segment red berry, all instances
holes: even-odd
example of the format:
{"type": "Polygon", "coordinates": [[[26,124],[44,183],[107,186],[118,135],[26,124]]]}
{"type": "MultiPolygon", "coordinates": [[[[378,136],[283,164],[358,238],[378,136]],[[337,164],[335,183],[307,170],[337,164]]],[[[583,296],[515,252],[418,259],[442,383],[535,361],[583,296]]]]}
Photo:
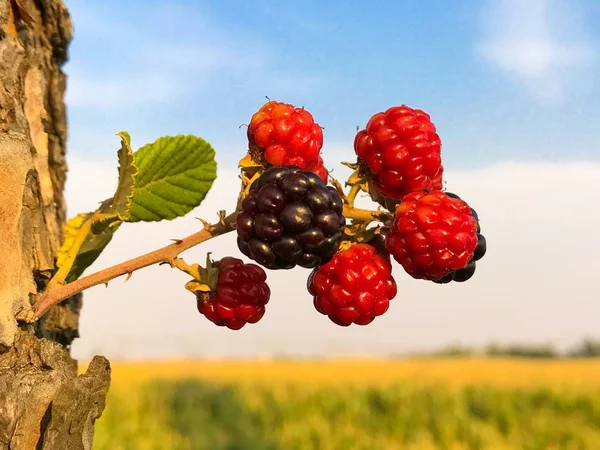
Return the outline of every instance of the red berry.
{"type": "Polygon", "coordinates": [[[441,191],[437,190],[430,192],[417,192],[406,195],[396,209],[394,220],[386,238],[386,247],[395,260],[400,263],[408,274],[417,279],[437,280],[442,278],[454,270],[464,268],[472,258],[478,243],[477,220],[473,217],[470,206],[463,200],[451,197],[441,191]]]}
{"type": "Polygon", "coordinates": [[[402,105],[393,107],[384,112],[380,112],[372,116],[365,129],[359,131],[355,137],[354,144],[355,153],[374,175],[373,183],[382,195],[391,199],[400,200],[408,193],[417,191],[441,189],[443,168],[441,161],[441,142],[429,115],[421,110],[402,105]]]}
{"type": "Polygon", "coordinates": [[[231,257],[226,257],[215,263],[219,271],[216,290],[209,292],[198,294],[197,299],[198,310],[209,320],[219,326],[224,326],[237,331],[247,323],[256,323],[262,318],[265,312],[265,306],[268,302],[270,297],[270,290],[266,282],[266,272],[256,264],[244,264],[242,260],[231,257]]]}
{"type": "Polygon", "coordinates": [[[266,165],[283,166],[295,165],[303,169],[311,170],[310,165],[315,166],[320,154],[323,143],[323,137],[322,128],[315,122],[311,113],[303,108],[298,108],[292,105],[281,102],[269,101],[262,106],[252,117],[247,131],[250,152],[254,159],[266,165]]]}
{"type": "Polygon", "coordinates": [[[320,313],[329,316],[330,320],[341,326],[348,326],[353,323],[359,325],[365,325],[373,321],[375,317],[384,314],[389,307],[389,301],[394,298],[397,292],[396,284],[391,273],[391,267],[389,259],[379,254],[373,246],[366,244],[355,244],[347,249],[335,255],[331,261],[314,270],[308,280],[308,289],[314,298],[314,306],[320,313]]]}

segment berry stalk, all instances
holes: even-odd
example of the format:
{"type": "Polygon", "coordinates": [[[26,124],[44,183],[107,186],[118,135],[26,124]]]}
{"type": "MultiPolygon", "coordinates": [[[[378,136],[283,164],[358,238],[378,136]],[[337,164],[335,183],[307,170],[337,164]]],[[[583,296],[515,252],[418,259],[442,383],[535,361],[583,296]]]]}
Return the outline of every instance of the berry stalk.
{"type": "Polygon", "coordinates": [[[347,219],[351,219],[355,221],[368,222],[368,223],[376,221],[380,222],[385,223],[393,218],[392,214],[384,211],[378,211],[362,209],[353,207],[348,205],[343,205],[343,216],[347,219]]]}
{"type": "Polygon", "coordinates": [[[204,229],[174,243],[141,256],[132,259],[111,267],[81,278],[70,283],[46,291],[42,297],[33,304],[32,309],[37,318],[41,317],[53,306],[80,292],[97,285],[106,284],[113,279],[123,275],[130,275],[135,271],[155,264],[168,263],[178,256],[182,252],[210,239],[235,230],[237,211],[212,225],[206,225],[204,229]]]}

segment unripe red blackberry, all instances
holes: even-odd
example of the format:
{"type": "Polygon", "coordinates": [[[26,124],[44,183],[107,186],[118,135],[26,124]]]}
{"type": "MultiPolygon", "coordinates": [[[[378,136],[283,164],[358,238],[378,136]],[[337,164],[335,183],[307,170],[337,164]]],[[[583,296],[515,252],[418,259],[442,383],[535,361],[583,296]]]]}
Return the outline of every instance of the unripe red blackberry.
{"type": "Polygon", "coordinates": [[[320,159],[320,152],[323,145],[323,132],[321,126],[315,122],[313,116],[308,110],[286,103],[269,100],[252,116],[247,132],[249,147],[249,152],[253,159],[265,166],[295,166],[318,173],[325,182],[328,180],[320,159]]]}
{"type": "Polygon", "coordinates": [[[212,286],[210,291],[196,293],[198,311],[209,320],[219,326],[224,326],[233,330],[238,330],[248,323],[256,323],[262,318],[265,312],[265,307],[270,298],[270,290],[266,282],[266,273],[262,268],[254,264],[244,264],[241,259],[230,257],[225,257],[213,264],[212,270],[217,270],[216,279],[216,284],[212,286]]]}
{"type": "Polygon", "coordinates": [[[312,268],[328,262],[339,248],[346,221],[342,214],[343,202],[340,196],[334,188],[326,186],[319,176],[312,172],[303,170],[295,166],[269,168],[251,185],[248,195],[242,203],[237,219],[238,248],[247,256],[266,268],[273,269],[290,269],[297,265],[307,268],[312,268]]]}
{"type": "Polygon", "coordinates": [[[373,178],[372,183],[382,196],[399,202],[407,194],[418,191],[441,189],[443,169],[441,158],[441,142],[429,115],[421,110],[402,105],[389,108],[372,116],[364,129],[359,131],[355,137],[354,148],[360,163],[367,167],[373,178]]]}
{"type": "Polygon", "coordinates": [[[406,195],[395,210],[394,219],[386,238],[386,247],[397,262],[401,264],[407,273],[415,279],[439,280],[457,270],[465,268],[473,257],[478,243],[477,222],[469,205],[461,199],[451,197],[442,191],[437,190],[430,192],[416,192],[406,195]]]}
{"type": "Polygon", "coordinates": [[[396,284],[391,272],[390,257],[379,254],[374,246],[367,244],[353,244],[348,248],[336,254],[331,261],[313,270],[308,280],[308,290],[313,295],[315,308],[322,314],[326,315],[335,323],[341,326],[348,326],[352,324],[366,325],[372,322],[374,318],[383,314],[388,310],[390,301],[396,296],[397,290],[396,284]]]}

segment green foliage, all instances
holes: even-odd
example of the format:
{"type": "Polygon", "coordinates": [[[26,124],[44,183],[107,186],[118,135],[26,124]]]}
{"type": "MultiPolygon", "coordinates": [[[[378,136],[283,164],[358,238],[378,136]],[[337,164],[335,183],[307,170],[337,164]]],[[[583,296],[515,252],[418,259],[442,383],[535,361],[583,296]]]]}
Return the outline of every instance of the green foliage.
{"type": "Polygon", "coordinates": [[[544,344],[501,344],[493,343],[481,350],[473,347],[454,345],[427,353],[411,355],[414,356],[454,358],[463,357],[478,357],[483,356],[487,357],[541,359],[578,358],[595,358],[600,357],[600,340],[595,340],[588,337],[579,344],[571,349],[562,352],[550,345],[544,344]]]}
{"type": "Polygon", "coordinates": [[[67,259],[74,252],[76,252],[76,257],[65,280],[67,283],[76,280],[99,256],[112,239],[114,233],[120,225],[121,221],[113,215],[101,215],[99,219],[95,221],[93,213],[82,213],[69,220],[66,225],[65,230],[65,239],[58,255],[57,266],[60,269],[65,263],[67,259]],[[75,244],[80,233],[86,225],[90,227],[90,231],[86,234],[82,244],[77,248],[75,244]]]}
{"type": "Polygon", "coordinates": [[[485,354],[488,356],[503,356],[529,358],[556,358],[560,356],[558,351],[550,345],[521,344],[507,345],[503,346],[496,344],[492,344],[486,349],[485,354]]]}
{"type": "Polygon", "coordinates": [[[212,147],[202,138],[190,135],[179,135],[172,137],[161,137],[153,143],[146,145],[135,152],[135,164],[138,168],[138,172],[128,222],[170,220],[185,215],[200,204],[209,191],[216,177],[216,168],[215,153],[212,147]]]}
{"type": "Polygon", "coordinates": [[[580,345],[569,352],[569,356],[579,358],[593,358],[600,357],[600,341],[591,339],[585,339],[580,345]]]}
{"type": "Polygon", "coordinates": [[[127,219],[130,212],[130,206],[136,184],[136,180],[138,172],[137,168],[134,164],[134,155],[131,146],[129,133],[123,131],[117,134],[121,139],[121,147],[118,151],[119,171],[118,184],[116,192],[113,198],[108,212],[112,214],[118,215],[121,220],[127,219]]]}
{"type": "Polygon", "coordinates": [[[57,265],[59,269],[73,262],[65,276],[65,282],[75,281],[96,260],[112,239],[114,234],[123,222],[170,220],[186,214],[199,205],[208,193],[216,176],[215,152],[209,144],[200,137],[185,135],[160,138],[153,143],[145,145],[134,153],[131,148],[130,135],[123,131],[117,134],[121,139],[121,146],[117,153],[118,159],[118,183],[114,196],[102,202],[95,212],[81,213],[69,220],[66,225],[64,242],[58,254],[57,265]]]}
{"type": "Polygon", "coordinates": [[[239,449],[292,450],[297,449],[342,450],[459,448],[464,449],[600,449],[600,391],[578,392],[545,388],[509,389],[474,386],[454,390],[440,386],[419,387],[415,385],[399,384],[388,386],[352,386],[339,384],[334,387],[309,385],[256,383],[216,384],[191,380],[156,381],[132,388],[111,389],[106,411],[98,422],[95,437],[94,449],[188,449],[235,450],[239,449]]]}

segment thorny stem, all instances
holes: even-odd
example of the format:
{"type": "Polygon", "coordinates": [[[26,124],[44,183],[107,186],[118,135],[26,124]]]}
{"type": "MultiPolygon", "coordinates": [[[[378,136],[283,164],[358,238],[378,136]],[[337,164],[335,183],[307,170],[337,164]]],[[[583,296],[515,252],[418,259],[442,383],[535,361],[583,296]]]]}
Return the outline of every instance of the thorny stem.
{"type": "MultiPolygon", "coordinates": [[[[168,264],[195,277],[197,267],[191,266],[178,257],[180,253],[210,239],[234,230],[237,216],[237,207],[235,212],[226,217],[223,211],[220,212],[220,221],[211,225],[202,220],[204,229],[185,238],[176,241],[175,243],[84,277],[62,286],[67,274],[63,274],[59,270],[48,286],[45,292],[32,306],[33,311],[37,318],[41,317],[53,306],[80,292],[97,285],[104,284],[122,275],[127,275],[127,281],[134,271],[156,264],[168,264]]],[[[381,210],[377,211],[355,208],[354,203],[355,197],[361,189],[359,185],[353,185],[347,196],[338,180],[330,180],[344,200],[343,213],[345,218],[364,223],[365,226],[374,221],[386,223],[391,219],[390,213],[381,210]]],[[[253,180],[260,175],[256,173],[251,179],[242,179],[242,191],[238,199],[238,206],[246,194],[253,180]]],[[[93,215],[84,226],[89,228],[93,223],[93,215]]],[[[67,261],[62,267],[71,268],[73,261],[67,261]]],[[[84,239],[87,233],[83,232],[79,234],[84,239]]],[[[83,240],[74,244],[81,246],[83,240]]],[[[76,250],[73,255],[78,255],[76,250]]]]}
{"type": "Polygon", "coordinates": [[[137,270],[159,263],[169,263],[182,252],[210,239],[234,230],[237,216],[237,210],[217,223],[209,226],[198,232],[167,246],[79,279],[72,282],[47,291],[32,307],[34,313],[39,318],[55,305],[68,298],[91,287],[102,284],[106,284],[111,280],[123,275],[128,275],[137,270]]]}

